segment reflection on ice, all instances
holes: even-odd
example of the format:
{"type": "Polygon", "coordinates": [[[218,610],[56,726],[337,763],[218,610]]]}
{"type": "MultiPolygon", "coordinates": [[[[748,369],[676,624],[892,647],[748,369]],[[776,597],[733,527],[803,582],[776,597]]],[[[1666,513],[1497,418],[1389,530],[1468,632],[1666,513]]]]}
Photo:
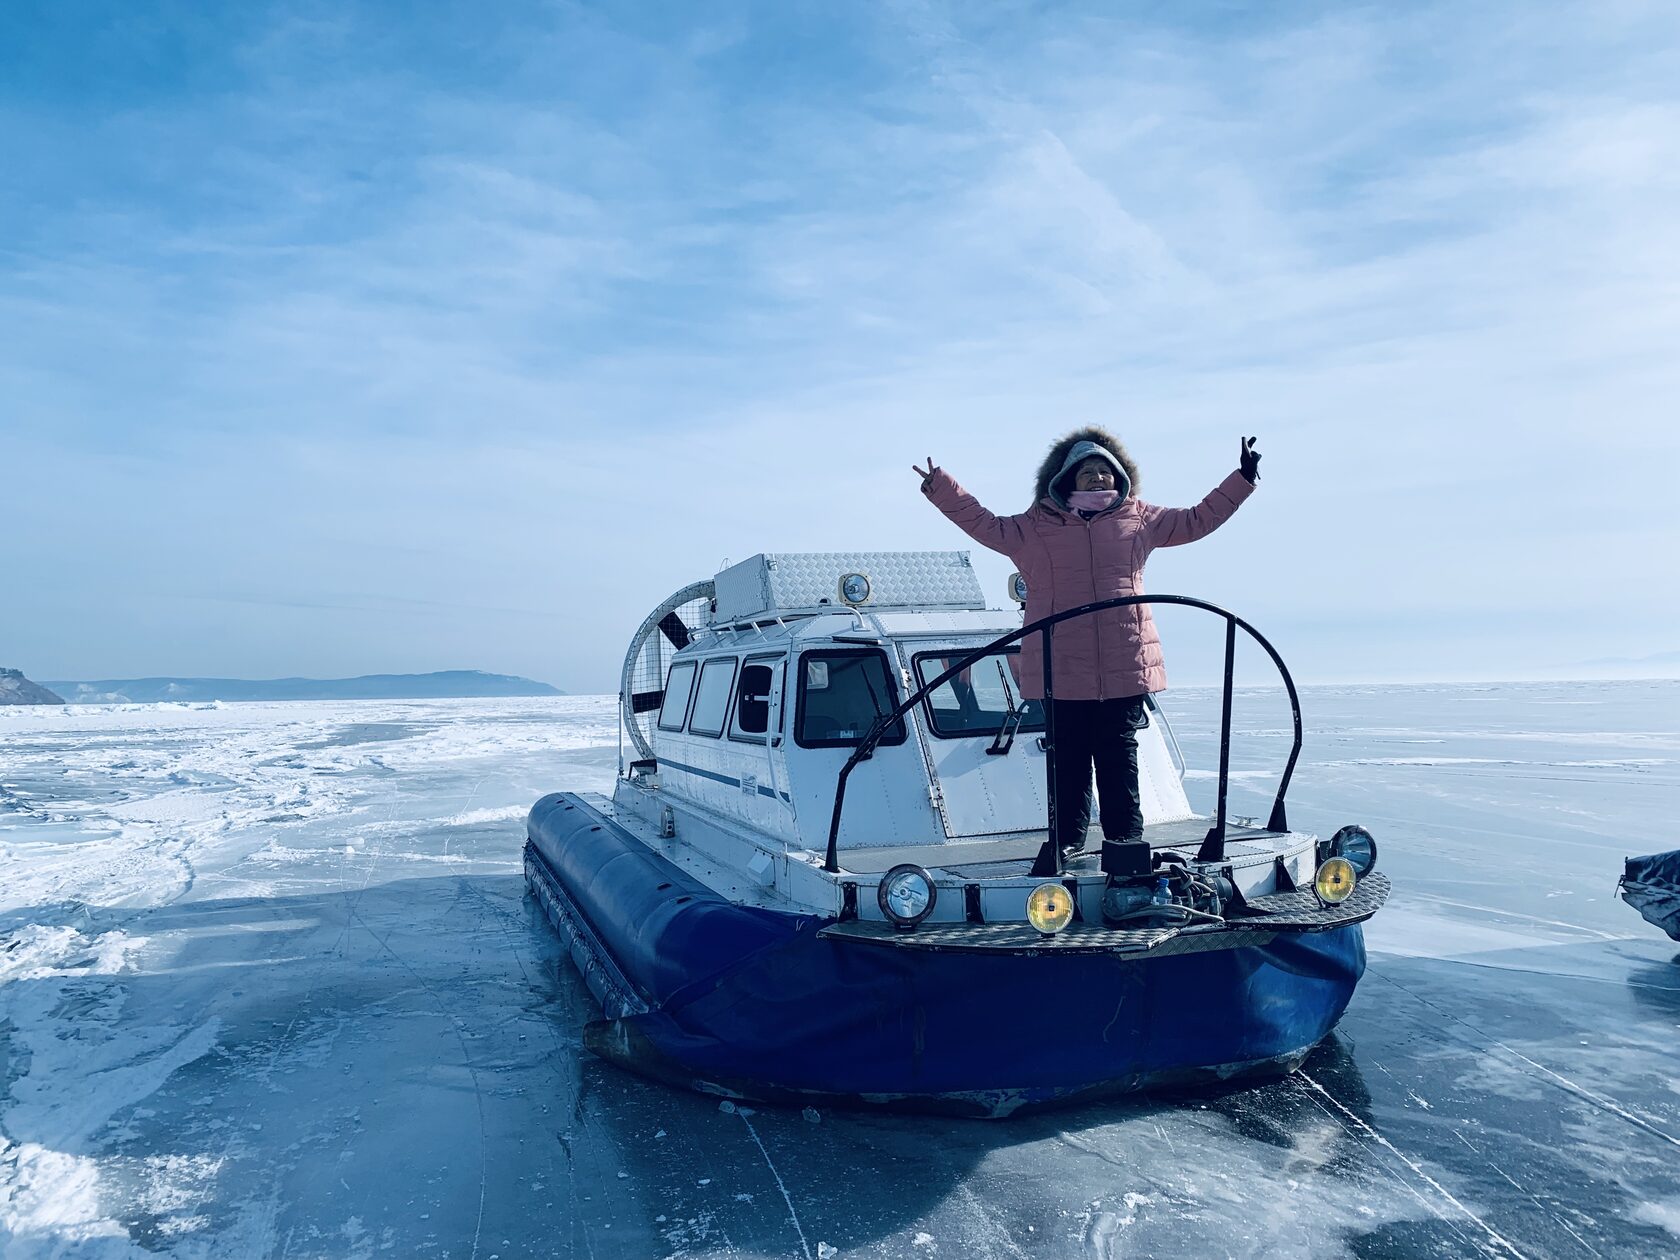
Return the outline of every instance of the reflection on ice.
{"type": "MultiPolygon", "coordinates": [[[[647,1256],[1662,1255],[1680,1244],[1673,1170],[1680,1145],[1680,965],[1674,945],[1613,897],[1622,858],[1669,830],[1680,809],[1680,684],[1646,683],[1539,687],[1308,689],[1309,758],[1298,771],[1292,822],[1326,833],[1352,820],[1372,827],[1397,892],[1369,931],[1370,971],[1338,1033],[1292,1078],[1211,1095],[1156,1097],[1001,1123],[735,1108],[628,1077],[580,1051],[591,1002],[523,893],[518,865],[524,807],[553,787],[609,788],[616,752],[611,700],[249,705],[0,712],[0,1063],[0,1232],[6,1256],[511,1255],[647,1256]]],[[[1188,691],[1171,697],[1187,758],[1208,766],[1217,699],[1188,691]]],[[[1270,796],[1265,741],[1245,741],[1235,809],[1255,813],[1270,796]]],[[[1237,721],[1273,728],[1267,693],[1242,693],[1237,721]]]]}

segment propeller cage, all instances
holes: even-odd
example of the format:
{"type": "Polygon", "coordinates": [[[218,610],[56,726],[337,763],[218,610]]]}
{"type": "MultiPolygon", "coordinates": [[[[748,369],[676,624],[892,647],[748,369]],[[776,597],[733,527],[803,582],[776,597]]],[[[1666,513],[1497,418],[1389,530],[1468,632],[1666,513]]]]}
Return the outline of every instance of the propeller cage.
{"type": "Polygon", "coordinates": [[[643,621],[631,639],[621,675],[620,698],[621,721],[639,757],[653,759],[652,733],[664,700],[664,687],[670,658],[690,643],[694,632],[707,623],[715,595],[714,583],[708,579],[682,588],[660,603],[643,621]]]}

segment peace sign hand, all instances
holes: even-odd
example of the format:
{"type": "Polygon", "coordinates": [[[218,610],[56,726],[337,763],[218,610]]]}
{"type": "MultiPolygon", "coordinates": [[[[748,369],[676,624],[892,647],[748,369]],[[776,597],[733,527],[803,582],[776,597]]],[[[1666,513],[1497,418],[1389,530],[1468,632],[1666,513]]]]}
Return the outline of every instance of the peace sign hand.
{"type": "Polygon", "coordinates": [[[1258,465],[1262,457],[1254,448],[1257,437],[1249,437],[1242,440],[1241,447],[1240,471],[1242,476],[1252,484],[1256,483],[1258,478],[1258,465]]]}
{"type": "Polygon", "coordinates": [[[929,456],[926,461],[928,466],[925,470],[919,466],[913,464],[912,468],[923,480],[924,489],[940,469],[929,456]]]}

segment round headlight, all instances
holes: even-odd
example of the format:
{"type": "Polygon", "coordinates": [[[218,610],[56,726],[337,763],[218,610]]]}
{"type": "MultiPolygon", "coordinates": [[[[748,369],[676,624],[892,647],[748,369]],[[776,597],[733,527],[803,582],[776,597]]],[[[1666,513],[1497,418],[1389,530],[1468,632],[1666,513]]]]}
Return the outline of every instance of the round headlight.
{"type": "Polygon", "coordinates": [[[842,601],[849,605],[859,605],[869,600],[871,592],[871,583],[866,575],[859,573],[845,574],[840,580],[839,594],[842,601]]]}
{"type": "Polygon", "coordinates": [[[1321,902],[1327,905],[1339,904],[1347,899],[1355,889],[1357,878],[1353,865],[1345,858],[1333,856],[1327,859],[1319,866],[1314,879],[1314,891],[1321,902]]]}
{"type": "Polygon", "coordinates": [[[882,912],[896,928],[907,930],[913,928],[930,914],[936,902],[936,888],[929,874],[922,868],[913,864],[902,864],[892,868],[882,877],[877,890],[877,899],[882,912]]]}
{"type": "Polygon", "coordinates": [[[1072,921],[1074,910],[1073,899],[1067,888],[1058,883],[1048,882],[1034,888],[1027,899],[1026,913],[1029,923],[1038,931],[1047,935],[1060,931],[1072,921]]]}
{"type": "Polygon", "coordinates": [[[1019,603],[1025,604],[1028,597],[1027,580],[1018,572],[1012,574],[1009,580],[1009,592],[1010,598],[1019,603]]]}
{"type": "Polygon", "coordinates": [[[1330,851],[1332,855],[1344,858],[1353,866],[1357,878],[1363,879],[1374,868],[1377,857],[1376,842],[1370,832],[1362,826],[1348,825],[1339,829],[1332,837],[1330,851]]]}

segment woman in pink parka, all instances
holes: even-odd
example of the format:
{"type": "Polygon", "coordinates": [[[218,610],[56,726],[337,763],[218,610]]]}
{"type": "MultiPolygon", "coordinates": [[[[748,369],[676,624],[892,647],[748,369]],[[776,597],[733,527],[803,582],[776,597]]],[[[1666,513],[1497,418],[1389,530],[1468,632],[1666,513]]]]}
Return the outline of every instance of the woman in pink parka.
{"type": "MultiPolygon", "coordinates": [[[[975,541],[1010,558],[1027,583],[1027,622],[1090,603],[1144,593],[1141,573],[1154,548],[1195,542],[1223,524],[1254,490],[1259,459],[1252,437],[1241,442],[1241,465],[1192,509],[1161,508],[1134,496],[1139,472],[1121,444],[1103,429],[1088,426],[1055,442],[1038,471],[1034,505],[1022,514],[1000,517],[987,510],[929,457],[927,469],[914,465],[928,499],[975,541]]],[[[1115,608],[1060,623],[1054,628],[1054,678],[1057,842],[1065,853],[1082,848],[1086,798],[1094,765],[1105,839],[1130,841],[1144,835],[1138,784],[1136,731],[1145,724],[1145,695],[1166,688],[1161,643],[1147,604],[1115,608]]],[[[1043,699],[1041,634],[1023,640],[1018,674],[1024,699],[1043,699]]]]}

